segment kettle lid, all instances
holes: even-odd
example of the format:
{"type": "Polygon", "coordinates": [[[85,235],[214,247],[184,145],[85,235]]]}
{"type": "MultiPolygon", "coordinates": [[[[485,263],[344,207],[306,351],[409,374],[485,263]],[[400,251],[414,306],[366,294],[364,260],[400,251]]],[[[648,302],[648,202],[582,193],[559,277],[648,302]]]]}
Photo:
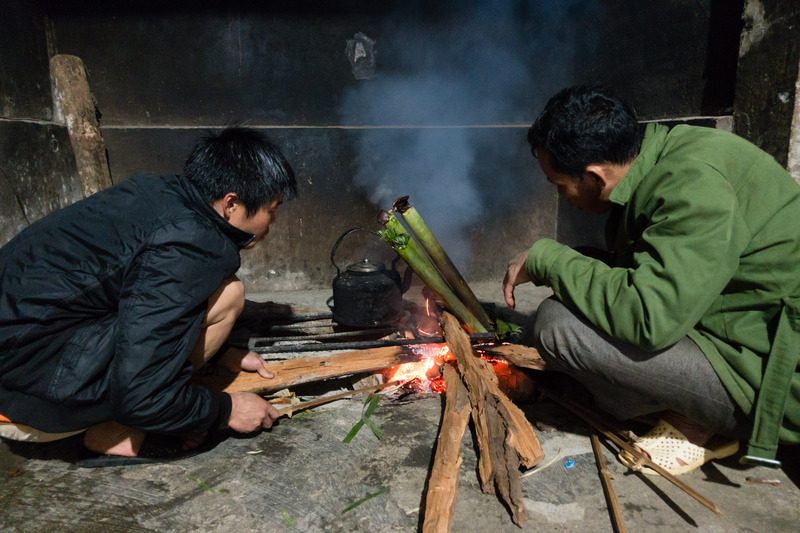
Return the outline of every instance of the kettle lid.
{"type": "Polygon", "coordinates": [[[376,272],[380,271],[385,270],[385,266],[380,263],[376,263],[365,257],[363,260],[357,263],[352,264],[347,267],[347,270],[351,272],[358,272],[363,273],[376,272]]]}

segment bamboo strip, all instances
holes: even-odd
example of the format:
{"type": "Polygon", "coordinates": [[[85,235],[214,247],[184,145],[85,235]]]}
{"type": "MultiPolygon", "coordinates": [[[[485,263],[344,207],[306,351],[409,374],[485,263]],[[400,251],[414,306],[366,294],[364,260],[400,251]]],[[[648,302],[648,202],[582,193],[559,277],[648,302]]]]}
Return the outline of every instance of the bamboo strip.
{"type": "Polygon", "coordinates": [[[549,390],[537,382],[540,389],[555,402],[567,409],[604,435],[618,446],[632,455],[645,466],[654,470],[666,479],[694,498],[709,509],[718,514],[722,514],[718,507],[712,502],[681,481],[675,476],[650,460],[648,456],[640,451],[610,430],[602,423],[597,421],[591,412],[585,408],[549,390]]]}
{"type": "Polygon", "coordinates": [[[625,529],[617,499],[611,480],[612,476],[606,464],[597,434],[596,430],[593,429],[590,436],[593,450],[601,478],[602,485],[611,517],[612,523],[612,528],[615,533],[625,533],[625,529]]]}

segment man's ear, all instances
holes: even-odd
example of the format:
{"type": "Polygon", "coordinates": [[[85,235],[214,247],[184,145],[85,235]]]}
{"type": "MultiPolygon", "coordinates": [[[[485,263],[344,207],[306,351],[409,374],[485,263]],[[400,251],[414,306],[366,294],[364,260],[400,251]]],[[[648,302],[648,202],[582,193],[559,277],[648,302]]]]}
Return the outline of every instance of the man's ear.
{"type": "Polygon", "coordinates": [[[230,192],[218,200],[214,202],[213,206],[221,216],[227,220],[229,220],[235,210],[240,207],[240,202],[236,193],[230,192]]]}
{"type": "Polygon", "coordinates": [[[602,164],[592,164],[587,166],[584,173],[589,175],[589,178],[597,185],[600,190],[604,190],[609,184],[609,179],[608,168],[602,164]]]}

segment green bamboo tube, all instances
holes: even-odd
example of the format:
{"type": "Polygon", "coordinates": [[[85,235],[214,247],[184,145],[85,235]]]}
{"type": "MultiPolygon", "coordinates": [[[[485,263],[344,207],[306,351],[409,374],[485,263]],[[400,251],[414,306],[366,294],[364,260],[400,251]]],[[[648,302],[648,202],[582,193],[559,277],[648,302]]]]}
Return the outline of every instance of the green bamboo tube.
{"type": "Polygon", "coordinates": [[[484,333],[488,331],[461,301],[444,280],[434,265],[421,248],[412,238],[392,213],[383,211],[379,221],[385,225],[386,231],[378,231],[383,240],[390,244],[400,256],[419,277],[454,314],[464,324],[474,333],[484,333]]]}
{"type": "Polygon", "coordinates": [[[491,327],[491,320],[473,292],[448,255],[426,224],[415,208],[408,203],[408,196],[397,199],[394,203],[395,210],[399,212],[415,237],[433,261],[445,280],[461,300],[470,310],[475,317],[487,328],[491,327]]]}

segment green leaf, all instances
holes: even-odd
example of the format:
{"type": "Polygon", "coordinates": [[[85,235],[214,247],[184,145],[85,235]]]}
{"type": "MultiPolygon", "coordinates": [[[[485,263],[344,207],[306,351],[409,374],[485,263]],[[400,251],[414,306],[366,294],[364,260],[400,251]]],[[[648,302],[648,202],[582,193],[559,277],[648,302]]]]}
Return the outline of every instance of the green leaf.
{"type": "Polygon", "coordinates": [[[371,392],[365,401],[365,409],[362,409],[362,414],[361,418],[353,427],[344,439],[342,443],[349,443],[366,423],[377,437],[380,439],[382,432],[381,428],[370,419],[370,417],[377,407],[380,398],[381,397],[371,392]]]}
{"type": "Polygon", "coordinates": [[[408,234],[398,234],[394,229],[389,228],[377,231],[378,235],[386,242],[391,245],[396,249],[404,249],[408,244],[410,237],[408,234]]]}
{"type": "Polygon", "coordinates": [[[224,488],[216,490],[211,487],[198,478],[193,476],[186,476],[191,480],[197,483],[199,487],[206,491],[211,492],[218,492],[228,494],[229,490],[224,488]]]}
{"type": "Polygon", "coordinates": [[[209,492],[214,492],[214,489],[213,489],[201,480],[199,478],[191,476],[188,476],[188,479],[192,480],[196,482],[200,488],[209,492]]]}
{"type": "Polygon", "coordinates": [[[495,320],[497,333],[500,338],[512,335],[518,335],[522,333],[521,327],[516,324],[507,322],[506,322],[498,318],[495,320]]]}
{"type": "Polygon", "coordinates": [[[284,508],[282,508],[281,511],[281,515],[283,519],[284,520],[293,526],[295,526],[295,524],[292,520],[287,517],[285,513],[284,508]]]}
{"type": "Polygon", "coordinates": [[[369,500],[377,496],[389,491],[389,487],[382,487],[381,489],[374,493],[368,495],[352,504],[344,509],[341,514],[343,514],[351,510],[369,500]]]}

